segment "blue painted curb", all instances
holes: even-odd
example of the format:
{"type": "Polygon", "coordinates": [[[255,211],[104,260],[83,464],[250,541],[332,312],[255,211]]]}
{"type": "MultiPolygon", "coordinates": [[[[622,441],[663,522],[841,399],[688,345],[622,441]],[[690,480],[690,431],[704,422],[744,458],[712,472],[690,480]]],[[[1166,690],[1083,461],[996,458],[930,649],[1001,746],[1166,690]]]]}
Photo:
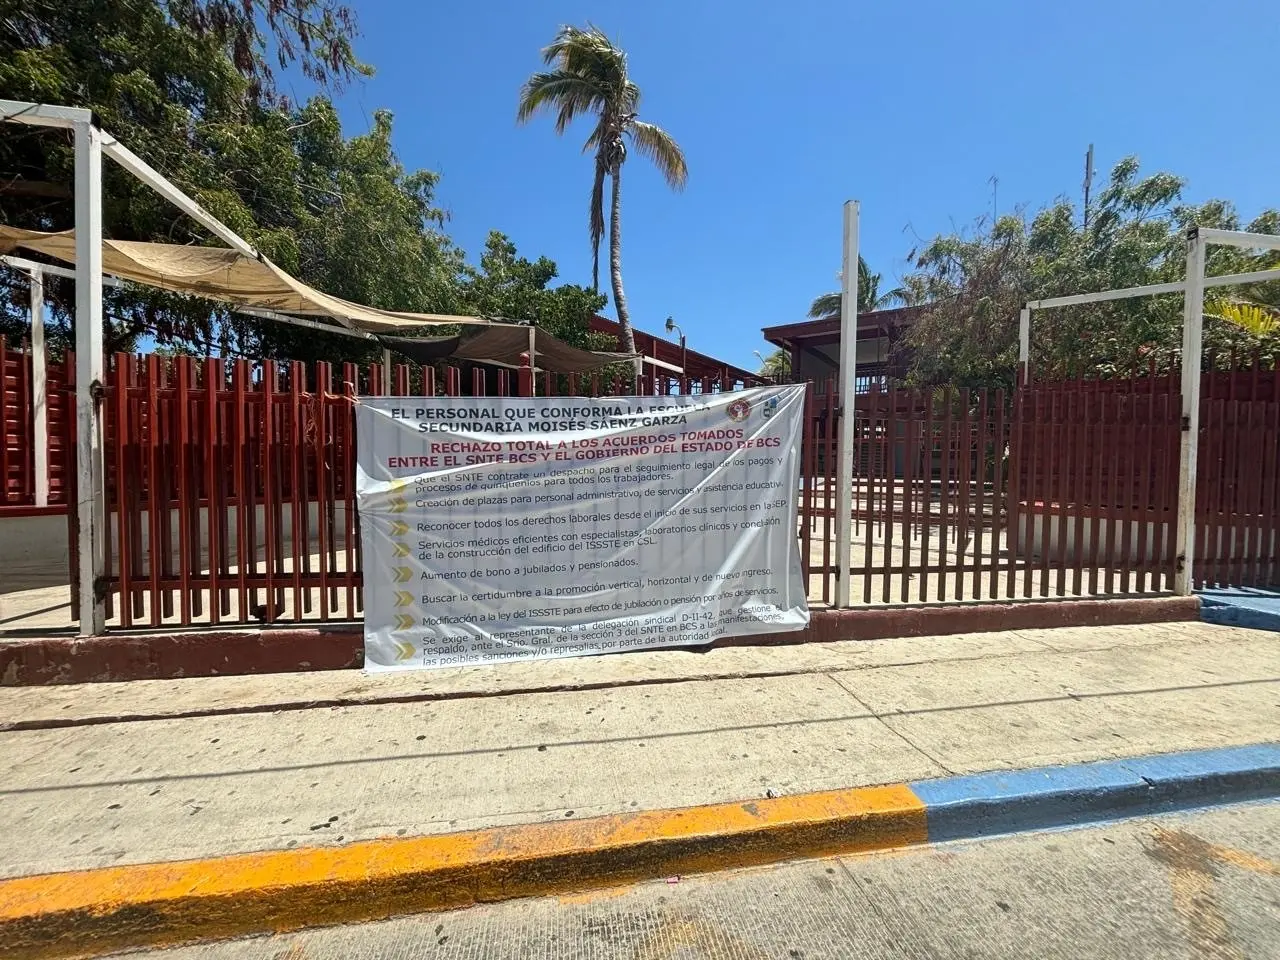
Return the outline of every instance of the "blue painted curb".
{"type": "Polygon", "coordinates": [[[1214,624],[1280,632],[1280,591],[1254,588],[1225,588],[1200,591],[1202,621],[1214,624]]]}
{"type": "Polygon", "coordinates": [[[1151,814],[1198,807],[1280,797],[1280,742],[1240,747],[1194,751],[1121,760],[988,773],[914,782],[908,785],[925,804],[930,842],[977,837],[1151,814]]]}

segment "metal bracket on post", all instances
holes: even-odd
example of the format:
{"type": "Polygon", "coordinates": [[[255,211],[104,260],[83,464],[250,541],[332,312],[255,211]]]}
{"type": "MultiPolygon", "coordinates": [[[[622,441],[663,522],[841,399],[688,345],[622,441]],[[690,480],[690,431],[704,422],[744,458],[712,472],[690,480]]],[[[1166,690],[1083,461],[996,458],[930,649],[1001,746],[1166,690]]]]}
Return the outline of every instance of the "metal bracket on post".
{"type": "Polygon", "coordinates": [[[76,477],[77,503],[71,507],[75,512],[77,528],[78,633],[83,637],[100,635],[105,629],[106,592],[100,588],[107,575],[105,560],[106,514],[101,409],[102,385],[105,379],[102,301],[102,132],[90,121],[74,122],[75,155],[75,196],[76,296],[75,331],[76,355],[76,477]]]}
{"type": "Polygon", "coordinates": [[[1182,351],[1180,460],[1175,549],[1176,558],[1174,592],[1179,595],[1191,595],[1194,579],[1196,492],[1201,382],[1205,253],[1205,239],[1200,230],[1194,227],[1189,234],[1187,244],[1187,273],[1185,285],[1184,322],[1182,351]]]}
{"type": "Polygon", "coordinates": [[[858,201],[847,201],[844,206],[840,346],[840,385],[839,404],[842,412],[839,420],[836,505],[837,514],[836,535],[837,578],[833,604],[837,608],[847,608],[851,601],[852,530],[855,397],[857,342],[857,298],[859,219],[860,208],[858,201]]]}

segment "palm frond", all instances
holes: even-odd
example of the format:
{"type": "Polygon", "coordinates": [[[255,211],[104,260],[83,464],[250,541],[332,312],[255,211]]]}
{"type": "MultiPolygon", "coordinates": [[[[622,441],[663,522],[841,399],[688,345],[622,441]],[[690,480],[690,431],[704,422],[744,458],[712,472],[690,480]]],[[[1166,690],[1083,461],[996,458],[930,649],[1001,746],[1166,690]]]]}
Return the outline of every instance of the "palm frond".
{"type": "Polygon", "coordinates": [[[596,27],[589,25],[586,29],[570,26],[563,26],[554,40],[542,52],[544,62],[548,64],[558,64],[563,71],[607,85],[617,96],[627,85],[626,53],[613,44],[605,34],[596,27]]]}
{"type": "Polygon", "coordinates": [[[880,299],[880,307],[887,307],[893,304],[898,303],[909,306],[912,302],[913,291],[904,286],[899,286],[885,293],[880,299]]]}
{"type": "Polygon", "coordinates": [[[517,113],[518,122],[526,122],[540,110],[553,110],[557,112],[556,132],[561,134],[578,115],[601,108],[606,101],[606,93],[600,86],[586,79],[559,71],[551,73],[540,73],[532,75],[521,89],[517,113]]]}
{"type": "Polygon", "coordinates": [[[648,157],[655,165],[671,187],[677,190],[683,189],[687,181],[688,174],[686,162],[682,151],[677,142],[668,133],[658,126],[633,119],[625,130],[640,153],[648,157]]]}
{"type": "Polygon", "coordinates": [[[808,311],[809,318],[816,319],[822,319],[840,314],[842,303],[842,295],[839,291],[823,294],[814,299],[808,311]]]}
{"type": "Polygon", "coordinates": [[[608,121],[602,115],[582,148],[584,154],[594,149],[598,149],[604,141],[605,136],[608,129],[608,121]]]}
{"type": "Polygon", "coordinates": [[[1280,332],[1280,312],[1264,304],[1222,298],[1210,300],[1206,305],[1206,313],[1229,322],[1259,338],[1280,332]]]}

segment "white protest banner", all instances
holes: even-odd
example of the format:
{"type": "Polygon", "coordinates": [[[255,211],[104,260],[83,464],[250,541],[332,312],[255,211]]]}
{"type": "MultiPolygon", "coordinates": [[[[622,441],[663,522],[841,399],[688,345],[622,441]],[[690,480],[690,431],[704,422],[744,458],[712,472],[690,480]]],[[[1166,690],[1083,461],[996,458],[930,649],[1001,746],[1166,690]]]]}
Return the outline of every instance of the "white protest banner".
{"type": "Polygon", "coordinates": [[[803,629],[810,620],[799,564],[796,512],[804,385],[689,396],[600,398],[508,397],[361,398],[357,408],[357,493],[363,551],[366,669],[376,671],[592,654],[661,646],[705,644],[719,637],[803,629]]]}

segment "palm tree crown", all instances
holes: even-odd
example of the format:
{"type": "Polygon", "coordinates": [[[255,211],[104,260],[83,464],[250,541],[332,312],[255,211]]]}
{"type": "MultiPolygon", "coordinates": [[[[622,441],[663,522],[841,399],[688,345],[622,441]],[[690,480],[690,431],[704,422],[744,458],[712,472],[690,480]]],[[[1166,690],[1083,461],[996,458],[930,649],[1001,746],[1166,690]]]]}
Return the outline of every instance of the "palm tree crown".
{"type": "MultiPolygon", "coordinates": [[[[859,255],[858,262],[857,306],[858,313],[866,313],[885,308],[896,301],[905,299],[903,290],[896,289],[880,295],[878,289],[883,276],[871,272],[865,260],[859,255]]],[[[826,319],[840,314],[842,303],[842,295],[839,291],[820,295],[814,299],[807,315],[814,319],[826,319]]]]}
{"type": "Polygon", "coordinates": [[[595,167],[589,212],[589,231],[593,260],[593,287],[598,288],[599,247],[605,231],[604,184],[606,176],[611,179],[610,258],[611,277],[623,348],[633,353],[634,341],[621,280],[620,255],[620,174],[630,146],[651,160],[673,189],[682,189],[688,179],[684,154],[674,139],[658,126],[638,120],[641,90],[629,77],[626,53],[595,26],[584,28],[564,25],[542,53],[544,63],[554,69],[533,74],[521,89],[517,117],[522,124],[541,111],[554,112],[556,131],[562,135],[577,117],[587,114],[594,116],[595,124],[584,146],[584,152],[594,151],[595,167]]]}

